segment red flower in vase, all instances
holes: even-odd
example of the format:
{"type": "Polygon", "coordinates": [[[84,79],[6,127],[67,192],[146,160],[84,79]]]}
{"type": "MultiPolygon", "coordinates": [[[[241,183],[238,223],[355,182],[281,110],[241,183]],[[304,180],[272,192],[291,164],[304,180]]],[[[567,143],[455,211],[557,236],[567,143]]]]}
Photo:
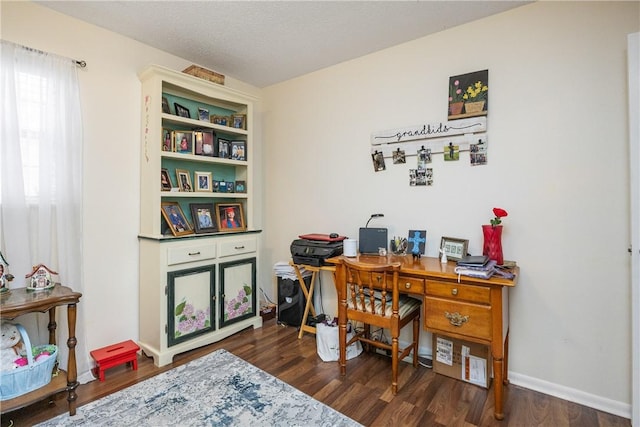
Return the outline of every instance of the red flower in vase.
{"type": "Polygon", "coordinates": [[[493,208],[493,212],[495,216],[496,217],[490,220],[491,224],[494,228],[497,225],[501,224],[501,218],[508,216],[508,215],[507,211],[501,208],[493,208]]]}

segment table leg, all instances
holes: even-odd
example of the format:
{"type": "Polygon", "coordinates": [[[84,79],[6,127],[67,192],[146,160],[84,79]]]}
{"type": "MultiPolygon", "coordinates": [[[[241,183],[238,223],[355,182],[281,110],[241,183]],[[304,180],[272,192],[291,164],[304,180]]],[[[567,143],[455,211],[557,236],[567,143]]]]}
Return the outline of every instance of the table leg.
{"type": "Polygon", "coordinates": [[[67,344],[69,351],[68,359],[67,376],[68,397],[69,411],[70,416],[76,415],[76,402],[77,398],[76,389],[79,384],[77,381],[77,372],[75,348],[77,343],[77,340],[75,335],[76,321],[76,304],[68,304],[67,308],[68,326],[68,337],[67,344]]]}
{"type": "MultiPolygon", "coordinates": [[[[304,313],[301,321],[301,325],[298,336],[298,339],[301,339],[306,328],[308,316],[310,309],[315,317],[316,316],[312,301],[315,282],[317,272],[313,271],[312,276],[309,288],[308,293],[306,293],[306,301],[304,313]]],[[[304,282],[301,282],[301,286],[305,289],[304,282]]]]}

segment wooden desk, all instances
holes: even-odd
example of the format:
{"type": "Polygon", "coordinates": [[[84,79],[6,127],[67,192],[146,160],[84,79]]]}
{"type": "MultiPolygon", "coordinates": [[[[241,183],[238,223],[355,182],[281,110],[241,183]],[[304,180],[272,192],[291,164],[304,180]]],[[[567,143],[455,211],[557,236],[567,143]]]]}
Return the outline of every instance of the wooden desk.
{"type": "MultiPolygon", "coordinates": [[[[520,269],[516,267],[511,271],[517,276],[512,280],[495,277],[487,280],[465,276],[459,276],[454,272],[455,262],[441,264],[438,258],[423,257],[415,262],[412,256],[399,256],[389,255],[385,257],[368,255],[358,255],[357,260],[361,262],[379,264],[393,262],[401,262],[400,279],[401,291],[408,294],[422,295],[424,299],[423,310],[423,328],[428,331],[490,346],[493,362],[495,411],[495,418],[501,421],[504,417],[503,408],[503,386],[508,383],[508,289],[516,285],[520,269]]],[[[331,258],[326,262],[336,265],[335,277],[338,295],[338,314],[340,334],[346,333],[346,296],[342,292],[346,278],[342,262],[343,256],[331,258]]]]}
{"type": "Polygon", "coordinates": [[[73,291],[67,287],[56,284],[53,288],[41,291],[28,291],[24,288],[12,289],[8,292],[2,294],[0,298],[0,317],[4,320],[11,320],[21,315],[34,312],[49,312],[49,320],[48,327],[50,344],[56,344],[56,319],[55,314],[57,306],[67,305],[68,335],[67,345],[69,350],[67,372],[61,370],[59,375],[53,378],[50,383],[40,388],[15,398],[2,401],[1,408],[2,414],[27,406],[63,391],[68,391],[69,415],[76,415],[76,402],[77,396],[75,391],[78,386],[75,348],[77,341],[75,336],[76,318],[76,306],[82,294],[73,291]]]}
{"type": "Polygon", "coordinates": [[[317,276],[320,271],[330,271],[335,272],[336,267],[332,265],[319,266],[319,267],[307,265],[297,264],[290,260],[290,265],[293,267],[306,300],[305,309],[301,320],[301,324],[298,336],[298,339],[301,339],[305,331],[314,334],[316,333],[316,327],[307,325],[308,315],[310,311],[314,317],[317,316],[313,303],[313,293],[317,276]],[[306,270],[312,272],[310,284],[308,290],[299,268],[302,267],[306,270]]]}

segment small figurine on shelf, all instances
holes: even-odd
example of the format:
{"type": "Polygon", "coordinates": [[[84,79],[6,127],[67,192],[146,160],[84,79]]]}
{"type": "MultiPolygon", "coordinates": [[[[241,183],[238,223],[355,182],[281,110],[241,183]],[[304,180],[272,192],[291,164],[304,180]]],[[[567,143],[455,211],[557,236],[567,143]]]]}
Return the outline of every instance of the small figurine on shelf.
{"type": "Polygon", "coordinates": [[[8,286],[8,282],[12,281],[14,277],[13,275],[9,273],[8,269],[9,265],[0,251],[0,293],[8,292],[9,290],[8,286]]]}
{"type": "Polygon", "coordinates": [[[441,248],[440,251],[442,255],[441,258],[441,263],[444,264],[448,263],[447,255],[445,250],[443,249],[445,248],[441,248]]]}
{"type": "Polygon", "coordinates": [[[40,265],[34,266],[32,272],[26,275],[25,278],[30,279],[29,285],[27,287],[28,290],[33,290],[37,291],[49,289],[56,285],[52,279],[52,274],[58,275],[58,273],[50,269],[43,264],[38,264],[40,265]]]}

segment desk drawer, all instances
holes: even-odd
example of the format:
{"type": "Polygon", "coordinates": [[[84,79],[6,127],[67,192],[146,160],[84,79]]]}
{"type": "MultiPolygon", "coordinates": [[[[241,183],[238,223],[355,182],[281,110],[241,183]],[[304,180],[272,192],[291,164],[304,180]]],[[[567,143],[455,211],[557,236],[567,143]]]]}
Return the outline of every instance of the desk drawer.
{"type": "Polygon", "coordinates": [[[418,294],[422,295],[424,293],[425,285],[425,280],[411,277],[405,276],[400,275],[398,280],[399,286],[399,291],[402,293],[409,293],[418,294]]]}
{"type": "Polygon", "coordinates": [[[216,257],[216,245],[212,243],[211,244],[201,245],[193,245],[181,247],[177,247],[169,248],[167,254],[167,265],[171,265],[212,259],[216,257]]]}
{"type": "Polygon", "coordinates": [[[455,300],[463,300],[480,304],[490,304],[490,288],[485,286],[468,285],[456,283],[442,282],[427,280],[425,295],[429,296],[445,298],[455,300]]]}
{"type": "Polygon", "coordinates": [[[456,333],[473,337],[490,340],[491,338],[491,310],[490,306],[466,303],[461,302],[430,297],[425,297],[424,312],[424,324],[427,329],[456,333]]]}
{"type": "Polygon", "coordinates": [[[220,257],[223,257],[237,255],[248,253],[255,252],[257,247],[257,243],[255,238],[248,238],[244,239],[236,239],[227,241],[220,243],[220,257]]]}

